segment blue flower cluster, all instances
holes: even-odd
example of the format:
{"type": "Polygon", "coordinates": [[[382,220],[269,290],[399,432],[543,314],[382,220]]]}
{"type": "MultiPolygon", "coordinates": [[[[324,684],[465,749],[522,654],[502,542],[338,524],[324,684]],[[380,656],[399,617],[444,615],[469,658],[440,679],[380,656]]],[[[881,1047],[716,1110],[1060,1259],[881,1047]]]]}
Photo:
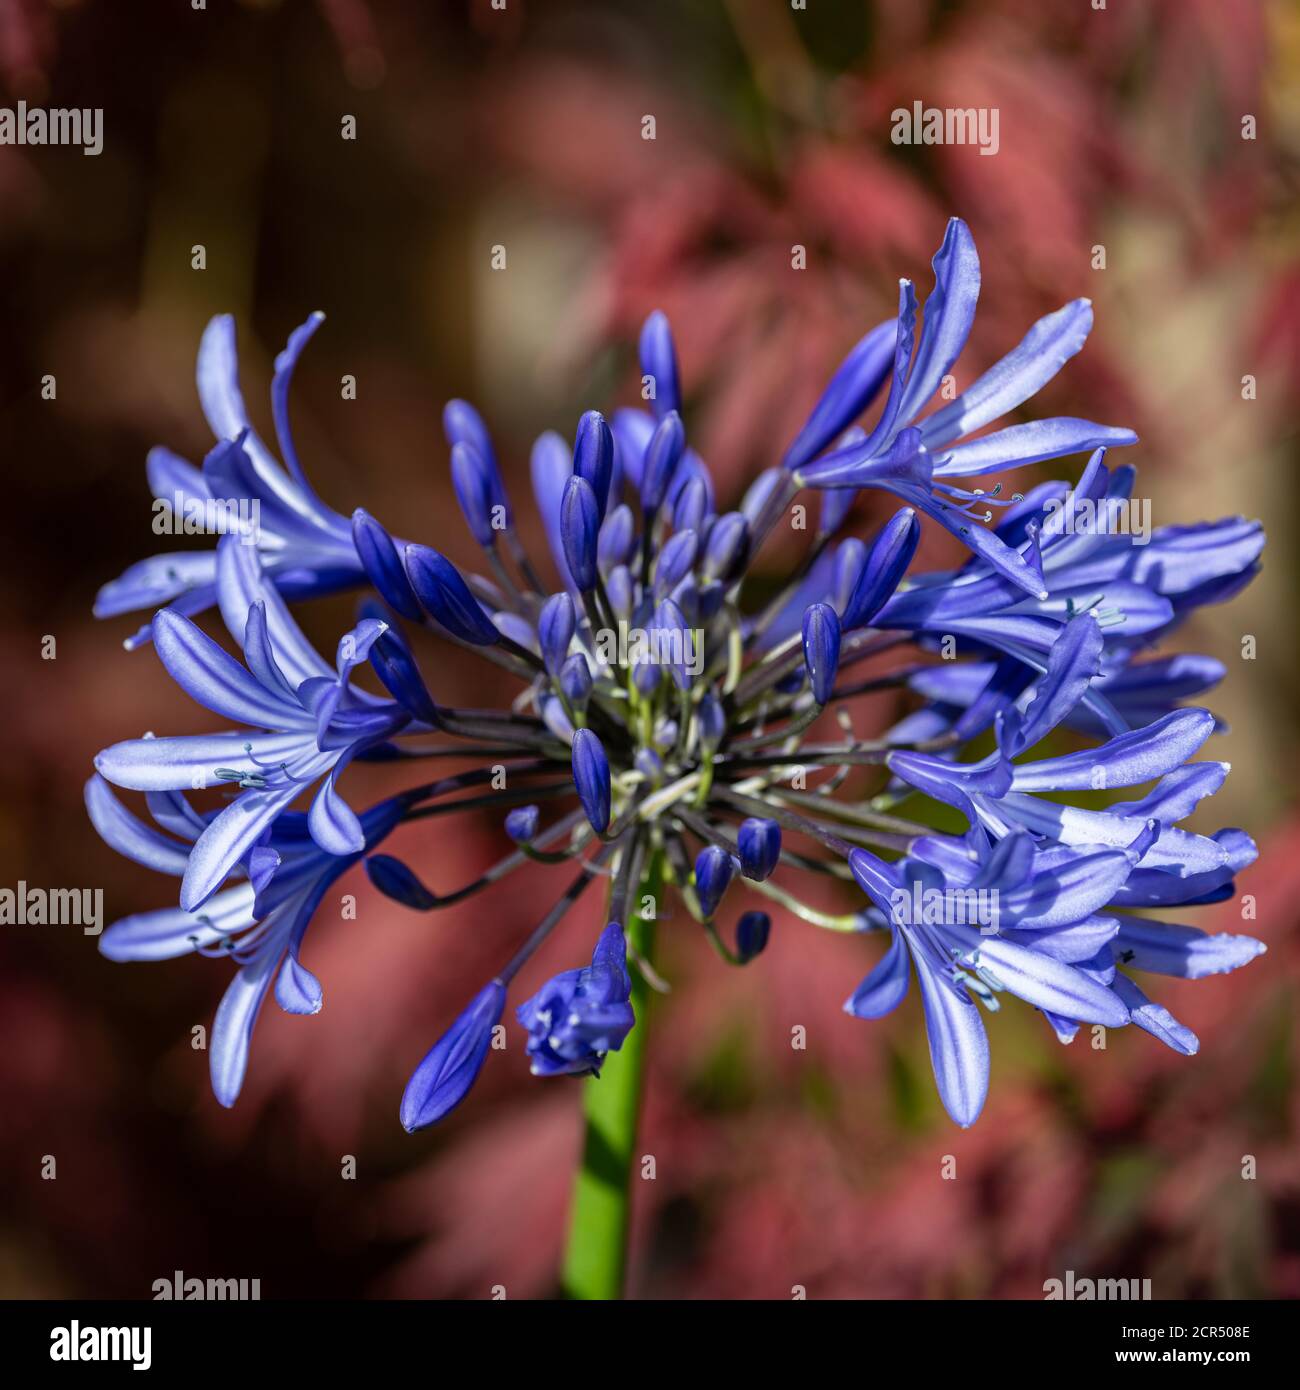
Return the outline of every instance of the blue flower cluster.
{"type": "Polygon", "coordinates": [[[652,863],[724,959],[743,966],[765,950],[773,917],[751,907],[726,931],[718,915],[741,884],[780,915],[890,943],[844,1008],[872,1019],[898,1006],[916,975],[940,1097],[956,1123],[971,1125],[986,1099],[990,1064],[983,1016],[1012,994],[1037,1008],[1064,1043],[1083,1025],[1138,1026],[1184,1054],[1197,1039],[1136,983],[1133,972],[1195,977],[1233,970],[1264,950],[1262,943],[1148,915],[1224,900],[1256,849],[1242,830],[1195,833],[1182,823],[1225,779],[1226,763],[1193,760],[1217,728],[1211,712],[1182,703],[1215,685],[1224,669],[1206,656],[1150,654],[1195,607],[1228,599],[1256,573],[1262,528],[1239,518],[1137,534],[1125,525],[1135,470],[1106,464],[1106,449],[1135,443],[1132,432],[1070,417],[1003,424],[1083,346],[1093,314],[1081,299],[1050,315],[959,396],[949,386],[975,312],[981,275],[970,231],[954,218],[939,251],[920,329],[914,288],[903,281],[897,317],[870,331],[847,356],[781,461],[758,477],[735,509],[720,512],[709,467],[687,444],[675,347],[663,315],[648,318],[639,345],[645,408],[582,415],[572,444],[549,432],[533,446],[530,477],[555,576],[526,551],[489,431],[472,406],[455,400],[444,411],[452,485],[484,565],[464,574],[436,549],[399,540],[363,509],[346,521],[317,498],[296,456],[287,416],[291,375],[320,315],[298,328],[276,362],[271,401],[280,460],[250,426],[239,387],[232,321],[214,319],[199,346],[198,394],[217,441],[200,470],[160,448],[147,461],[154,494],[231,507],[256,521],[211,550],[158,556],[133,566],[98,595],[100,616],[164,607],[126,645],[152,645],[171,678],[233,732],[133,739],[101,752],[85,795],[94,826],[123,855],[181,879],[178,907],[119,920],[100,941],[112,960],[155,960],[195,951],[230,956],[239,968],[218,1010],[210,1056],[214,1093],[227,1106],[239,1095],[256,1015],[269,989],[288,1013],[318,1011],[323,991],[299,955],[312,914],[337,877],[360,860],[378,889],[416,911],[433,911],[490,888],[523,863],[570,864],[577,876],[413,1071],[400,1114],[410,1131],[435,1122],[464,1098],[488,1054],[514,976],[593,880],[610,883],[607,921],[588,965],[562,972],[516,1009],[534,1074],[593,1074],[635,1026],[631,972],[649,968],[626,948],[625,928],[652,863]],[[440,894],[380,844],[415,818],[496,807],[509,850],[473,882],[440,894]],[[418,628],[507,671],[521,689],[509,710],[450,708],[432,694],[410,636],[418,628]],[[338,788],[352,761],[446,757],[477,763],[357,814],[338,788]],[[745,581],[765,543],[805,488],[821,495],[810,546],[778,596],[755,605],[745,581]],[[331,666],[303,636],[288,603],[363,585],[368,593],[331,666]],[[968,480],[1082,452],[1090,455],[1077,483],[1047,482],[1008,497],[968,480]],[[883,688],[908,699],[908,713],[878,739],[855,734],[850,701],[883,688]],[[954,533],[970,553],[958,568],[932,573],[913,568],[923,516],[954,533]],[[885,491],[905,504],[868,540],[842,534],[860,491],[885,491]],[[806,901],[813,876],[838,880],[858,905],[836,916],[806,901]],[[194,621],[215,606],[242,662],[194,621]],[[903,662],[855,683],[850,668],[905,649],[903,662]],[[120,802],[109,785],[144,793],[151,825],[120,802]],[[924,799],[961,818],[961,833],[939,833],[924,799]],[[198,810],[187,793],[222,786],[219,808],[198,810]],[[885,398],[869,431],[858,423],[878,396],[885,398]],[[383,694],[355,681],[367,665],[383,694]]]}

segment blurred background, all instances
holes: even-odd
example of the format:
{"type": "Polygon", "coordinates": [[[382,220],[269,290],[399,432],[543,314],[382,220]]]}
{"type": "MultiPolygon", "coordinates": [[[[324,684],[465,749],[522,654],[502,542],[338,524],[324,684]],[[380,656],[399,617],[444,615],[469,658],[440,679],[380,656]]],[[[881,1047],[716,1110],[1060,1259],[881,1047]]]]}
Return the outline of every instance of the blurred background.
{"type": "MultiPolygon", "coordinates": [[[[846,348],[891,311],[900,274],[929,292],[929,260],[951,213],[968,219],[983,257],[983,295],[962,381],[1012,347],[1036,317],[1081,294],[1095,300],[1097,327],[1085,350],[1043,395],[1042,410],[1131,425],[1156,525],[1241,512],[1268,524],[1263,575],[1228,607],[1202,610],[1179,644],[1225,660],[1230,676],[1208,701],[1232,726],[1213,748],[1235,771],[1200,823],[1245,825],[1263,852],[1238,885],[1259,904],[1251,923],[1236,900],[1197,911],[1199,925],[1260,935],[1271,953],[1237,975],[1191,985],[1162,980],[1158,996],[1203,1039],[1198,1058],[1181,1058],[1134,1029],[1064,1049],[1027,1007],[994,1018],[991,1101],[973,1131],[954,1129],[935,1099],[918,1001],[870,1026],[840,1012],[877,951],[783,919],[754,967],[728,971],[682,922],[661,935],[671,993],[655,1014],[643,1150],[657,1157],[657,1180],[637,1184],[632,1294],[652,1298],[904,1297],[1038,1297],[1053,1276],[1147,1277],[1164,1298],[1300,1296],[1296,992],[1300,846],[1295,801],[1296,404],[1300,370],[1300,14],[1292,3],[1207,0],[844,0],[840,3],[518,0],[247,0],[194,10],[188,0],[0,0],[2,103],[104,108],[104,153],[0,146],[4,459],[10,483],[0,627],[2,884],[103,887],[106,920],[172,902],[175,885],[114,856],[87,824],[80,795],[95,750],[124,737],[216,727],[173,687],[150,652],[121,650],[134,620],[92,621],[95,588],[157,546],[142,461],[155,442],[197,461],[211,444],[193,389],[194,350],[212,313],[237,315],[245,398],[266,438],[271,358],[311,309],[329,314],[298,370],[292,406],[299,451],[322,497],[345,515],[360,503],[401,532],[473,561],[450,488],[439,417],[448,396],[467,395],[488,416],[523,515],[531,438],[635,398],[634,333],[647,310],[662,306],[679,336],[690,434],[732,506],[750,475],[775,461],[846,348]],[[913,103],[1000,109],[1000,150],[890,144],[890,110],[913,103]]],[[[76,928],[6,927],[0,937],[0,1295],[145,1297],[163,1276],[260,1277],[263,1297],[551,1296],[580,1131],[576,1086],[530,1079],[520,1046],[493,1055],[473,1096],[433,1133],[404,1135],[396,1106],[409,1071],[558,889],[552,869],[530,880],[427,918],[378,897],[354,871],[355,922],[326,901],[307,944],[327,1005],[309,1020],[265,1010],[239,1106],[219,1109],[189,1030],[208,1023],[229,971],[220,961],[114,966],[76,928]]],[[[456,886],[500,854],[500,828],[474,819],[412,826],[393,845],[439,891],[456,886]]],[[[493,679],[426,648],[435,691],[449,702],[490,703],[493,679]]],[[[520,987],[586,955],[594,920],[579,913],[520,987]]],[[[344,595],[299,610],[306,630],[331,649],[353,603],[344,595]]],[[[354,769],[348,797],[367,806],[392,786],[385,768],[354,769]]],[[[927,563],[953,556],[931,528],[927,563]]],[[[864,705],[862,729],[895,712],[864,705]]]]}

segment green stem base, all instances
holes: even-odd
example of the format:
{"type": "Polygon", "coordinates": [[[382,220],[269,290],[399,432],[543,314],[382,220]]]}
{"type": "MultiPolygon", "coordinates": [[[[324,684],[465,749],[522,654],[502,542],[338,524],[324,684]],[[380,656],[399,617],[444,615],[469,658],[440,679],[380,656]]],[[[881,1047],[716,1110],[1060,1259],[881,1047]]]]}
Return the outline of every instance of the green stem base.
{"type": "MultiPolygon", "coordinates": [[[[608,1300],[621,1298],[625,1282],[632,1168],[634,1163],[651,991],[637,966],[631,964],[632,1002],[637,1021],[619,1051],[608,1053],[599,1076],[588,1077],[582,1084],[585,1132],[582,1162],[575,1184],[568,1239],[562,1270],[562,1290],[567,1299],[608,1300]]],[[[658,854],[651,856],[626,926],[630,952],[650,960],[663,871],[658,854]],[[648,921],[642,918],[640,908],[647,896],[656,904],[648,921]]]]}

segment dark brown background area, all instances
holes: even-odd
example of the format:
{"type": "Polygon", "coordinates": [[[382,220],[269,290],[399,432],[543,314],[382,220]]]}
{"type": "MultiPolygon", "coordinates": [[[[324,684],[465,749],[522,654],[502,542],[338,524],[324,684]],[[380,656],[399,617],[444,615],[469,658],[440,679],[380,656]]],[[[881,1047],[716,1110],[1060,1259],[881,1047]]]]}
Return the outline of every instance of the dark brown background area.
{"type": "MultiPolygon", "coordinates": [[[[928,260],[952,212],[968,218],[984,259],[982,308],[963,372],[990,364],[1042,313],[1081,293],[1096,300],[1098,329],[1043,404],[1138,429],[1137,464],[1158,525],[1233,512],[1264,517],[1270,537],[1263,577],[1232,606],[1199,614],[1181,644],[1225,659],[1231,675],[1209,702],[1233,727],[1212,751],[1235,768],[1202,824],[1244,824],[1265,852],[1243,881],[1271,954],[1236,977],[1162,986],[1159,997],[1203,1037],[1199,1058],[1177,1058],[1144,1035],[1062,1050],[1028,1008],[993,1019],[993,1097],[974,1131],[952,1129],[934,1099],[917,1001],[876,1026],[839,1012],[874,953],[779,920],[769,952],[748,971],[725,972],[684,923],[665,943],[674,992],[656,1018],[645,1142],[659,1173],[639,1194],[634,1293],[657,1297],[913,1296],[1038,1297],[1049,1276],[1152,1277],[1158,1298],[1300,1293],[1296,984],[1294,401],[1300,373],[1296,179],[1300,144],[1300,22],[1288,4],[1152,3],[841,3],[547,3],[217,3],[0,0],[0,75],[7,103],[104,108],[105,151],[0,148],[5,528],[0,674],[6,754],[0,764],[1,884],[103,887],[107,919],[167,903],[175,886],[115,857],[88,827],[80,794],[95,750],[123,737],[215,727],[166,680],[151,653],[120,649],[133,620],[92,621],[95,588],[155,547],[142,459],[159,442],[197,461],[211,444],[193,389],[194,350],[212,313],[237,315],[245,398],[268,439],[271,358],[311,309],[329,315],[298,369],[292,410],[300,455],[323,498],[345,514],[361,503],[400,532],[471,560],[448,480],[438,414],[449,395],[469,395],[489,416],[522,515],[530,438],[631,397],[635,326],[656,305],[674,318],[688,390],[688,428],[730,501],[794,430],[845,348],[887,312],[900,274],[929,289],[928,260]],[[999,106],[1001,152],[891,146],[889,110],[912,103],[999,106]],[[791,244],[809,247],[808,271],[790,271],[791,244]],[[489,271],[492,245],[507,246],[508,271],[489,271]],[[340,400],[342,374],[357,376],[358,400],[340,400]]],[[[114,966],[73,928],[0,928],[0,1295],[145,1297],[163,1276],[260,1277],[264,1297],[549,1295],[578,1135],[576,1088],[529,1079],[519,1046],[493,1059],[471,1100],[436,1132],[409,1138],[396,1123],[397,1100],[413,1064],[559,889],[541,869],[530,879],[434,919],[404,912],[352,875],[358,921],[323,909],[305,953],[327,992],[319,1017],[262,1016],[244,1097],[230,1114],[214,1104],[189,1029],[208,1022],[229,970],[221,961],[114,966]]],[[[407,830],[397,849],[444,891],[496,856],[500,830],[485,821],[407,830]]],[[[504,693],[477,669],[424,648],[439,698],[483,704],[504,693]]],[[[352,609],[346,595],[301,609],[306,630],[329,650],[352,609]]],[[[579,915],[521,987],[582,956],[593,922],[579,915]]],[[[348,797],[366,806],[392,783],[384,770],[356,769],[348,797]]],[[[1244,929],[1233,901],[1196,918],[1211,929],[1244,929]]]]}

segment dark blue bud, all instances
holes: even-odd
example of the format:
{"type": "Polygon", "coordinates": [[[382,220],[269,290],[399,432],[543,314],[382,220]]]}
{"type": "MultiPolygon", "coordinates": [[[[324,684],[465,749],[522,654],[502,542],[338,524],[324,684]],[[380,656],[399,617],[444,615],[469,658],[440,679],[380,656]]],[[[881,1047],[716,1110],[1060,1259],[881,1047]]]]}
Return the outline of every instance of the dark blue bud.
{"type": "Polygon", "coordinates": [[[695,862],[695,888],[702,914],[706,919],[713,917],[734,874],[734,863],[731,855],[720,846],[710,845],[701,851],[695,862]]]}
{"type": "Polygon", "coordinates": [[[905,507],[895,514],[874,539],[843,616],[842,624],[845,631],[867,625],[893,594],[904,575],[917,549],[921,529],[915,511],[905,507]]]}
{"type": "Polygon", "coordinates": [[[657,425],[647,448],[643,465],[640,494],[643,512],[647,518],[656,512],[664,500],[685,448],[685,431],[679,415],[674,410],[664,415],[657,425]]]}
{"type": "Polygon", "coordinates": [[[633,584],[630,572],[626,565],[618,565],[611,569],[606,576],[606,592],[616,616],[626,619],[630,618],[633,601],[633,584]]]}
{"type": "Polygon", "coordinates": [[[809,606],[805,611],[802,628],[805,663],[810,675],[813,694],[818,705],[825,705],[830,698],[838,668],[841,634],[839,618],[829,604],[817,603],[809,606]]]}
{"type": "Polygon", "coordinates": [[[384,854],[375,854],[366,858],[365,865],[368,876],[375,887],[386,896],[414,910],[427,911],[436,906],[437,900],[407,865],[394,857],[384,854]]]}
{"type": "Polygon", "coordinates": [[[478,454],[486,471],[492,503],[503,507],[507,528],[513,524],[513,518],[490,435],[482,418],[474,407],[464,400],[454,399],[445,404],[443,415],[444,434],[449,445],[466,444],[478,454]]]}
{"type": "Polygon", "coordinates": [[[836,549],[833,563],[831,591],[833,605],[842,620],[866,561],[868,550],[866,543],[855,537],[850,537],[842,542],[836,549]]]}
{"type": "Polygon", "coordinates": [[[481,546],[490,547],[495,539],[491,518],[492,499],[489,473],[477,451],[467,444],[459,443],[453,446],[451,453],[451,478],[458,501],[471,533],[481,546]]]}
{"type": "Polygon", "coordinates": [[[666,598],[657,603],[654,611],[652,639],[655,645],[657,659],[667,666],[674,683],[681,691],[689,690],[701,661],[702,654],[695,650],[700,637],[687,623],[684,615],[674,600],[666,598]]]}
{"type": "Polygon", "coordinates": [[[714,485],[708,468],[693,450],[686,448],[666,495],[666,501],[670,514],[675,514],[683,490],[693,481],[699,481],[705,489],[706,503],[705,515],[706,519],[713,509],[714,497],[714,485]]]}
{"type": "Polygon", "coordinates": [[[583,728],[574,733],[572,745],[572,768],[575,787],[589,822],[598,834],[603,834],[609,825],[611,810],[611,777],[609,763],[601,739],[590,730],[583,728]]]}
{"type": "Polygon", "coordinates": [[[711,693],[706,693],[699,702],[696,715],[699,738],[705,749],[711,751],[719,747],[726,730],[726,717],[721,702],[711,693]]]}
{"type": "Polygon", "coordinates": [[[779,860],[782,838],[780,826],[774,819],[753,817],[742,821],[737,834],[738,855],[743,876],[756,881],[764,881],[772,874],[779,860]]]}
{"type": "Polygon", "coordinates": [[[729,512],[718,517],[710,529],[701,568],[706,579],[716,578],[729,585],[743,572],[749,556],[749,523],[742,512],[729,512]]]}
{"type": "Polygon", "coordinates": [[[866,334],[849,353],[835,373],[786,455],[783,467],[795,470],[818,455],[845,427],[862,414],[883,383],[893,363],[898,332],[898,321],[892,317],[866,334]]]}
{"type": "Polygon", "coordinates": [[[614,451],[613,436],[603,415],[597,411],[588,411],[580,418],[576,435],[573,462],[573,473],[588,482],[596,498],[599,512],[603,519],[606,511],[612,474],[614,451]]]}
{"type": "Polygon", "coordinates": [[[661,418],[670,412],[681,412],[680,384],[676,352],[669,321],[662,311],[655,310],[647,318],[642,329],[639,342],[639,357],[642,375],[653,379],[654,393],[650,403],[654,414],[661,418]]]}
{"type": "Polygon", "coordinates": [[[530,844],[536,836],[540,821],[539,807],[535,805],[527,805],[512,809],[505,817],[505,829],[509,838],[518,845],[530,844]]]}
{"type": "Polygon", "coordinates": [[[363,509],[357,508],[352,517],[353,538],[357,554],[372,584],[388,604],[401,615],[414,620],[423,620],[423,613],[403,567],[395,545],[387,530],[363,509]]]}
{"type": "Polygon", "coordinates": [[[393,627],[389,629],[372,644],[369,654],[371,665],[389,693],[414,717],[434,727],[441,727],[440,713],[422,678],[412,653],[393,627]]]}
{"type": "Polygon", "coordinates": [[[564,662],[559,675],[560,687],[569,703],[576,710],[584,710],[590,698],[593,682],[586,656],[580,652],[575,652],[564,662]]]}
{"type": "Polygon", "coordinates": [[[689,477],[677,494],[673,515],[673,526],[676,531],[700,531],[708,514],[708,490],[702,477],[689,477]]]}
{"type": "Polygon", "coordinates": [[[467,1094],[481,1069],[506,1000],[506,987],[497,979],[484,987],[423,1059],[409,1080],[401,1101],[400,1122],[409,1133],[432,1125],[457,1105],[467,1094]]]}
{"type": "Polygon", "coordinates": [[[737,925],[736,931],[737,955],[741,963],[747,963],[763,952],[769,940],[771,925],[771,917],[764,911],[748,911],[742,915],[737,925]]]}
{"type": "Polygon", "coordinates": [[[543,662],[548,673],[555,677],[566,659],[576,627],[576,616],[572,599],[566,591],[550,596],[543,606],[538,621],[538,634],[543,662]]]}
{"type": "Polygon", "coordinates": [[[500,634],[471,592],[456,567],[437,551],[425,546],[411,545],[406,548],[405,557],[406,574],[422,606],[446,630],[462,640],[475,645],[494,645],[499,639],[500,634]]]}
{"type": "Polygon", "coordinates": [[[597,577],[597,543],[600,521],[599,510],[594,490],[586,480],[575,475],[567,480],[561,502],[560,529],[566,564],[576,587],[583,593],[595,588],[597,577]]]}
{"type": "Polygon", "coordinates": [[[608,511],[601,528],[598,540],[598,559],[602,570],[607,572],[615,566],[627,564],[632,554],[636,539],[635,523],[631,507],[621,503],[608,511]]]}
{"type": "Polygon", "coordinates": [[[699,538],[696,532],[690,529],[677,532],[666,542],[660,550],[654,573],[654,589],[657,596],[661,597],[671,592],[680,581],[687,576],[694,566],[699,547],[699,538]]]}

